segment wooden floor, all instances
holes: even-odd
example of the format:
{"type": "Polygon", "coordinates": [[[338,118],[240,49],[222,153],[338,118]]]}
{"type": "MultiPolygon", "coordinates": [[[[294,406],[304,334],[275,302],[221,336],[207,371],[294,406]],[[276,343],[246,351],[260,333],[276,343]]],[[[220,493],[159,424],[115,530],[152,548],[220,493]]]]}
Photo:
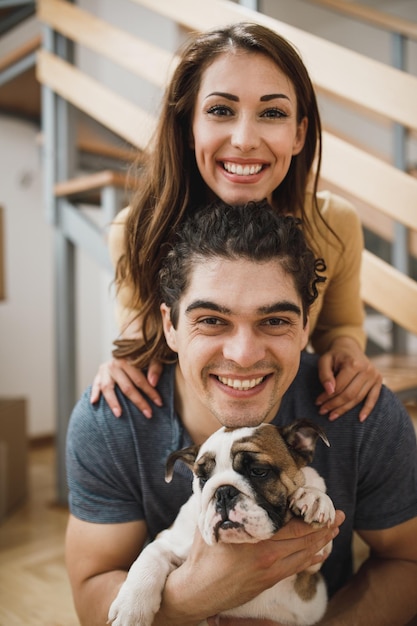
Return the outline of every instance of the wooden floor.
{"type": "Polygon", "coordinates": [[[53,505],[54,493],[54,451],[50,446],[30,451],[30,494],[27,503],[4,521],[0,526],[0,626],[78,626],[64,563],[64,537],[68,511],[53,505]]]}

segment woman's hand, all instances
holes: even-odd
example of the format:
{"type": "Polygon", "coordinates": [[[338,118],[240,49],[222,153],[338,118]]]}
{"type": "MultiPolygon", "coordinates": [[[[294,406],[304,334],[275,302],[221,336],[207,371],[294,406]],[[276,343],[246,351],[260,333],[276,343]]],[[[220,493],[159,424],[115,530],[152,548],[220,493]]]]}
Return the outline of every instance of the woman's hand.
{"type": "Polygon", "coordinates": [[[366,420],[378,400],[382,384],[382,376],[358,345],[355,340],[347,337],[341,337],[334,341],[329,351],[321,356],[318,363],[320,380],[325,390],[316,400],[316,404],[320,406],[320,415],[329,414],[329,420],[335,420],[360,402],[365,400],[359,415],[360,422],[366,420]]]}
{"type": "Polygon", "coordinates": [[[100,365],[98,372],[94,379],[90,396],[90,402],[94,403],[98,401],[102,393],[116,418],[122,416],[122,410],[117,398],[114,388],[116,383],[124,395],[128,397],[147,418],[152,418],[152,409],[150,405],[141,394],[138,389],[142,391],[158,406],[162,406],[162,401],[160,396],[155,387],[158,382],[163,367],[161,363],[155,361],[151,362],[148,371],[147,376],[139,369],[131,364],[129,360],[114,358],[100,365]]]}

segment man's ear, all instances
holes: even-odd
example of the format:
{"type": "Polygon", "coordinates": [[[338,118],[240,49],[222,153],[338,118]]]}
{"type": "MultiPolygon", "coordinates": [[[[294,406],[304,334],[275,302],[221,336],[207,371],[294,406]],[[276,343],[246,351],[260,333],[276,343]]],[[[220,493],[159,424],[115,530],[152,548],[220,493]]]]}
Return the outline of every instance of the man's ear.
{"type": "Polygon", "coordinates": [[[176,331],[172,323],[170,314],[171,310],[164,302],[160,306],[163,328],[166,341],[170,349],[175,352],[177,351],[176,344],[176,331]]]}

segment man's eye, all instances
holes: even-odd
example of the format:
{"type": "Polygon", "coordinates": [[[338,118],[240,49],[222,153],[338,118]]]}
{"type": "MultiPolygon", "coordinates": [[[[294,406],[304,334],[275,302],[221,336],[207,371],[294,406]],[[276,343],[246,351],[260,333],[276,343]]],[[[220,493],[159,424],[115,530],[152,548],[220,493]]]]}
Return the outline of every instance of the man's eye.
{"type": "Polygon", "coordinates": [[[216,325],[220,325],[223,323],[218,318],[212,317],[208,317],[210,318],[205,318],[199,321],[201,323],[207,325],[215,326],[216,325]]]}
{"type": "Polygon", "coordinates": [[[273,326],[283,326],[287,324],[288,322],[285,320],[281,318],[270,318],[266,320],[265,320],[264,324],[266,325],[273,326]]]}
{"type": "Polygon", "coordinates": [[[230,116],[234,113],[232,111],[229,107],[222,105],[217,105],[210,107],[207,112],[207,114],[208,114],[221,117],[222,116],[230,116]]]}

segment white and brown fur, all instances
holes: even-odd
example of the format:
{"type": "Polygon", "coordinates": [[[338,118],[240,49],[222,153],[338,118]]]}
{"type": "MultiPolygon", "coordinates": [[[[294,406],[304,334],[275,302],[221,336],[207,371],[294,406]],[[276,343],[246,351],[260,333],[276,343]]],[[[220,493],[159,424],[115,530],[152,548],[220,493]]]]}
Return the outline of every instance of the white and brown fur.
{"type": "MultiPolygon", "coordinates": [[[[208,545],[219,541],[233,543],[256,542],[269,538],[293,516],[301,516],[308,524],[327,525],[334,521],[335,511],[331,500],[327,495],[324,481],[313,468],[306,466],[312,459],[318,436],[329,446],[325,433],[312,423],[302,420],[282,429],[266,423],[254,428],[227,429],[221,427],[199,448],[195,446],[171,454],[167,463],[167,481],[171,480],[175,461],[182,460],[194,471],[193,494],[181,509],[173,525],[158,535],[156,539],[145,548],[133,564],[118,595],[110,607],[109,620],[114,626],[150,626],[160,606],[161,598],[167,576],[185,560],[190,550],[196,525],[208,545]]],[[[259,617],[297,626],[314,624],[324,615],[327,603],[326,587],[318,564],[283,580],[242,606],[223,613],[239,617],[259,617]]],[[[324,548],[325,553],[330,553],[331,543],[324,548]]]]}

